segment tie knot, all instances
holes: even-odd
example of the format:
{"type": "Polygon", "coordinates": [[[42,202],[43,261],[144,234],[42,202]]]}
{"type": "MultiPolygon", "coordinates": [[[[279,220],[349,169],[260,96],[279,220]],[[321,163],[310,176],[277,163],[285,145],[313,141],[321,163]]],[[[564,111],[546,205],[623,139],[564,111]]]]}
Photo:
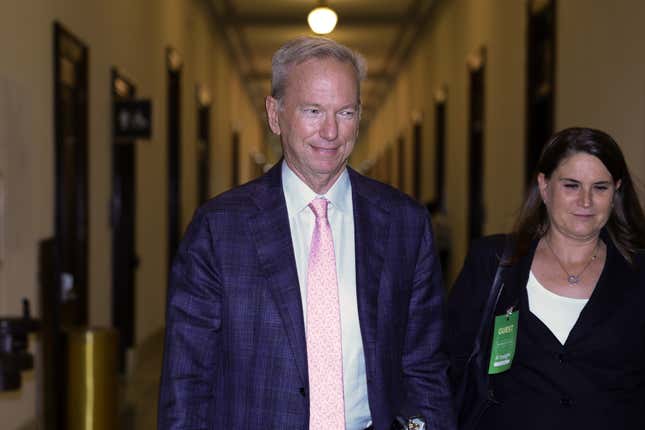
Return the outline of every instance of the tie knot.
{"type": "Polygon", "coordinates": [[[327,214],[328,200],[324,198],[315,198],[309,205],[315,215],[316,219],[327,219],[327,214]]]}

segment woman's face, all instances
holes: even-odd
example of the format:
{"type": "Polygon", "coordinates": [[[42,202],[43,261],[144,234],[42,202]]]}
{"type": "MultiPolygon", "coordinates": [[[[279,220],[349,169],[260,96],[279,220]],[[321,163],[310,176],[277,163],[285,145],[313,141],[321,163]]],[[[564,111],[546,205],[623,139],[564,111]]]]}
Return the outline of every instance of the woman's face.
{"type": "Polygon", "coordinates": [[[538,183],[542,199],[546,206],[550,222],[550,228],[569,238],[579,240],[588,240],[596,237],[609,218],[613,205],[614,192],[620,187],[620,181],[615,183],[611,175],[603,163],[596,156],[581,152],[565,158],[553,172],[550,178],[546,178],[541,172],[538,176],[538,183]]]}

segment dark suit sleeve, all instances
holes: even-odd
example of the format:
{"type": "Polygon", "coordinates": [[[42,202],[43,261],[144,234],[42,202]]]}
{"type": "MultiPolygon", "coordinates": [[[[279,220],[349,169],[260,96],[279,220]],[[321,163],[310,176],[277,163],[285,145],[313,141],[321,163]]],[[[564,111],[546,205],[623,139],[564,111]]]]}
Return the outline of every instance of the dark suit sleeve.
{"type": "Polygon", "coordinates": [[[447,430],[455,428],[452,400],[447,374],[448,360],[441,347],[443,323],[444,290],[442,285],[440,265],[434,245],[429,217],[426,216],[416,264],[410,300],[408,322],[403,354],[403,372],[410,401],[416,405],[426,419],[429,430],[447,430]]]}
{"type": "Polygon", "coordinates": [[[463,374],[466,362],[473,349],[475,338],[479,329],[483,312],[494,277],[498,261],[498,256],[504,243],[502,235],[476,241],[471,248],[456,281],[450,291],[448,298],[446,312],[446,323],[444,340],[451,364],[450,371],[450,378],[454,389],[457,387],[463,374]]]}
{"type": "Polygon", "coordinates": [[[213,386],[217,383],[218,353],[221,347],[220,338],[222,298],[219,276],[215,269],[214,258],[211,246],[212,241],[208,223],[205,217],[198,214],[191,224],[180,247],[172,268],[167,301],[166,332],[158,416],[158,429],[210,429],[208,418],[213,407],[213,386]]]}

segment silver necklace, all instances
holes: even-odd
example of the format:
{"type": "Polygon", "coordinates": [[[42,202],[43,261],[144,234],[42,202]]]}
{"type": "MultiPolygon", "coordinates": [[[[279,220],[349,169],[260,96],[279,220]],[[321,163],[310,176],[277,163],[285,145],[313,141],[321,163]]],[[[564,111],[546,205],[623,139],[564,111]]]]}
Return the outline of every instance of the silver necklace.
{"type": "Polygon", "coordinates": [[[543,238],[547,246],[564,272],[567,274],[567,280],[570,285],[574,286],[578,284],[582,275],[597,257],[599,246],[600,241],[598,240],[593,254],[587,263],[581,271],[577,275],[569,272],[567,270],[558,256],[554,251],[546,237],[543,238]]]}

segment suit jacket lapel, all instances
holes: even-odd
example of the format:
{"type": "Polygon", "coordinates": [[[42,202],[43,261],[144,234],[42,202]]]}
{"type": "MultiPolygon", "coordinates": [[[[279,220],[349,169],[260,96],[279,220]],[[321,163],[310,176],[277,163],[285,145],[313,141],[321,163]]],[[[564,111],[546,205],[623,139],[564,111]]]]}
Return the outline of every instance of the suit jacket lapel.
{"type": "Polygon", "coordinates": [[[631,296],[626,292],[629,288],[638,285],[638,280],[633,270],[611,241],[607,234],[602,236],[607,246],[607,254],[604,268],[593,292],[587,304],[583,309],[567,340],[568,345],[576,342],[585,336],[593,334],[594,327],[601,325],[624,307],[622,302],[631,296]]]}
{"type": "Polygon", "coordinates": [[[269,281],[269,289],[278,307],[299,372],[304,384],[308,381],[305,331],[300,290],[287,211],[281,180],[281,163],[277,163],[269,172],[256,183],[256,188],[252,193],[252,197],[259,209],[250,219],[250,228],[255,239],[259,262],[269,281]]]}
{"type": "Polygon", "coordinates": [[[376,347],[377,331],[378,289],[379,289],[381,273],[384,266],[384,257],[389,225],[389,211],[380,203],[378,190],[372,189],[370,182],[351,169],[348,169],[352,187],[352,194],[354,218],[355,240],[356,280],[358,309],[361,332],[366,360],[367,371],[371,373],[374,363],[370,362],[374,352],[372,349],[376,347]]]}

